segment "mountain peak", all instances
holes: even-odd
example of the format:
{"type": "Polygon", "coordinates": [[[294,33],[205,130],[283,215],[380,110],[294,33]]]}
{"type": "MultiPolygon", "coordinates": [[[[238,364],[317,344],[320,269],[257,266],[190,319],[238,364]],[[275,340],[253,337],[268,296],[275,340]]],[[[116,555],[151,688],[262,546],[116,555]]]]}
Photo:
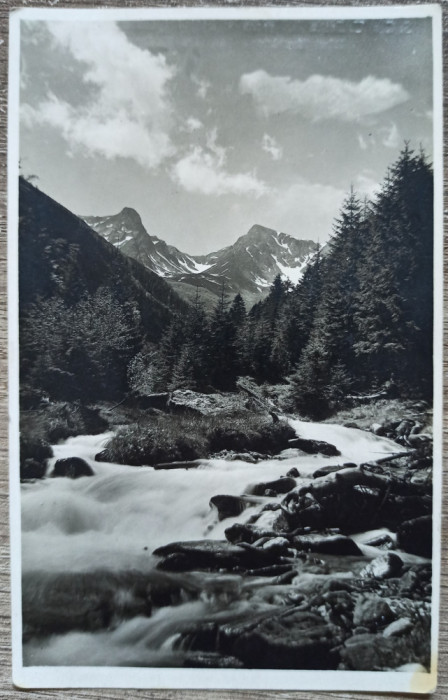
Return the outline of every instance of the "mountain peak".
{"type": "Polygon", "coordinates": [[[259,239],[267,237],[267,236],[276,235],[277,232],[274,230],[258,224],[254,224],[249,230],[246,236],[255,239],[255,238],[259,239]]]}
{"type": "Polygon", "coordinates": [[[127,219],[141,223],[141,218],[139,214],[134,208],[130,207],[125,207],[119,212],[118,216],[127,218],[127,219]]]}

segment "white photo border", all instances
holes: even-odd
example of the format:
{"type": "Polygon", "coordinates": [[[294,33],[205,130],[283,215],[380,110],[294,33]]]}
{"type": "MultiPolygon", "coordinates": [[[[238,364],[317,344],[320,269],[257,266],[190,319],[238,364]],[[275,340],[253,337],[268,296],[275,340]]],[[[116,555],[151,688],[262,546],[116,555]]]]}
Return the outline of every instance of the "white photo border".
{"type": "Polygon", "coordinates": [[[181,689],[324,690],[429,693],[436,688],[439,622],[441,515],[442,496],[443,332],[443,94],[442,67],[442,10],[438,4],[392,5],[365,7],[253,7],[211,8],[187,7],[74,9],[70,8],[24,8],[10,11],[8,140],[8,304],[10,501],[13,683],[20,688],[126,688],[181,689]],[[290,20],[323,20],[390,19],[431,18],[433,34],[433,92],[434,126],[433,132],[434,176],[434,389],[433,581],[431,649],[432,661],[430,672],[299,671],[279,670],[154,668],[58,666],[24,667],[22,649],[20,485],[18,475],[19,453],[19,378],[18,301],[18,242],[19,108],[20,26],[22,21],[60,20],[82,22],[101,21],[290,20]]]}

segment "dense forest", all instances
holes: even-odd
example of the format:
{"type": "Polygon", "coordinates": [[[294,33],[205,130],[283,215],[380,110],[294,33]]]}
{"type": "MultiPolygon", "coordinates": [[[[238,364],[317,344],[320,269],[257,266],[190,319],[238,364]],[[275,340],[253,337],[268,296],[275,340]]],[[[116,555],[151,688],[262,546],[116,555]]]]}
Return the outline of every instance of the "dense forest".
{"type": "Polygon", "coordinates": [[[159,345],[147,347],[133,358],[129,366],[129,381],[133,390],[142,393],[186,388],[204,391],[211,387],[222,390],[233,390],[237,376],[250,375],[259,383],[278,383],[289,379],[291,400],[298,410],[314,418],[326,417],[351,392],[387,391],[391,395],[430,397],[432,389],[432,325],[433,183],[432,170],[423,153],[414,154],[407,145],[388,173],[375,201],[361,201],[354,191],[350,192],[335,223],[331,241],[322,249],[317,248],[314,258],[298,285],[276,278],[266,299],[247,310],[241,295],[229,300],[223,287],[221,296],[211,316],[206,315],[199,293],[187,314],[176,314],[163,335],[159,345]]]}
{"type": "Polygon", "coordinates": [[[239,376],[251,376],[260,384],[286,384],[291,409],[319,420],[337,408],[348,394],[387,391],[389,395],[430,397],[432,353],[433,182],[431,167],[422,153],[415,154],[407,145],[389,171],[375,201],[362,201],[354,191],[349,193],[335,222],[333,234],[326,246],[317,250],[301,281],[295,286],[277,276],[266,298],[248,310],[240,294],[229,300],[225,286],[212,313],[207,313],[198,290],[192,304],[182,302],[165,281],[120,253],[64,209],[23,181],[21,187],[21,353],[22,395],[28,402],[43,394],[52,399],[73,401],[118,400],[130,392],[142,395],[179,389],[232,391],[239,376]],[[36,224],[40,235],[31,235],[36,224]]]}

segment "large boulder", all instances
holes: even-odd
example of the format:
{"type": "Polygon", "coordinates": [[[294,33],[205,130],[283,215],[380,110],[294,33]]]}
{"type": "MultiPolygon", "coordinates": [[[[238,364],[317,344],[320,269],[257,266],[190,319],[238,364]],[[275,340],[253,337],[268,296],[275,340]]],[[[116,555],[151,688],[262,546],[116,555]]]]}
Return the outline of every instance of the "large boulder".
{"type": "Polygon", "coordinates": [[[400,576],[403,567],[403,563],[400,557],[394,553],[390,552],[372,560],[360,573],[360,578],[370,578],[383,579],[394,578],[400,576]]]}
{"type": "Polygon", "coordinates": [[[298,437],[289,440],[289,446],[297,448],[308,454],[320,454],[331,457],[341,455],[340,451],[332,444],[322,441],[307,439],[298,437]]]}
{"type": "Polygon", "coordinates": [[[319,615],[310,612],[293,610],[280,614],[276,614],[248,629],[238,627],[226,626],[220,635],[221,646],[230,648],[232,654],[241,660],[246,668],[297,669],[336,669],[340,658],[332,651],[344,640],[344,634],[340,628],[327,622],[319,615]]]}
{"type": "Polygon", "coordinates": [[[299,551],[348,556],[363,556],[362,552],[356,543],[351,538],[340,535],[331,535],[329,536],[298,536],[293,538],[293,544],[299,551]]]}
{"type": "Polygon", "coordinates": [[[356,468],[356,464],[352,463],[348,463],[343,465],[330,465],[322,467],[316,470],[313,474],[313,478],[320,478],[328,476],[330,474],[349,468],[356,468]]]}
{"type": "Polygon", "coordinates": [[[347,639],[341,652],[341,657],[347,665],[349,669],[357,671],[368,671],[381,670],[390,666],[394,647],[393,640],[375,634],[367,633],[362,634],[357,634],[347,639]]]}
{"type": "Polygon", "coordinates": [[[21,480],[31,480],[43,478],[45,476],[47,467],[45,461],[42,462],[32,458],[28,458],[21,461],[20,468],[20,476],[21,480]]]}
{"type": "Polygon", "coordinates": [[[66,477],[74,479],[81,477],[87,476],[89,477],[94,475],[94,472],[88,463],[84,460],[78,457],[71,457],[69,458],[59,459],[55,462],[54,469],[52,473],[52,477],[66,477]]]}
{"type": "Polygon", "coordinates": [[[432,556],[432,517],[428,515],[408,520],[404,522],[398,527],[397,534],[397,543],[400,548],[409,553],[429,558],[432,556]]]}
{"type": "Polygon", "coordinates": [[[241,514],[249,505],[248,501],[240,497],[231,495],[215,495],[210,500],[210,506],[215,508],[218,512],[218,519],[221,521],[230,517],[235,517],[241,514]]]}
{"type": "Polygon", "coordinates": [[[223,394],[215,393],[205,394],[188,390],[176,390],[171,393],[167,402],[167,407],[171,413],[186,414],[215,415],[240,410],[245,410],[241,396],[237,394],[223,394]]]}
{"type": "Polygon", "coordinates": [[[279,477],[281,478],[268,482],[264,482],[248,487],[247,492],[253,495],[261,496],[265,495],[267,491],[274,493],[275,495],[280,494],[286,494],[295,488],[297,484],[294,478],[290,477],[279,477]]]}
{"type": "MultiPolygon", "coordinates": [[[[241,547],[225,541],[211,540],[202,540],[189,542],[179,542],[160,547],[154,551],[154,555],[162,557],[156,568],[166,571],[192,571],[196,570],[209,571],[217,571],[223,569],[230,571],[250,571],[261,570],[282,562],[277,553],[248,545],[241,547]]],[[[279,571],[274,573],[284,573],[279,571]]]]}
{"type": "Polygon", "coordinates": [[[408,520],[413,512],[415,517],[425,515],[430,512],[431,500],[427,487],[407,482],[403,477],[386,474],[378,474],[358,468],[348,468],[331,473],[324,479],[317,479],[286,496],[283,501],[284,511],[291,528],[298,527],[327,528],[338,527],[346,534],[385,526],[394,529],[404,520],[408,520]]]}
{"type": "Polygon", "coordinates": [[[385,627],[396,618],[387,601],[374,594],[364,594],[359,597],[356,603],[354,611],[353,620],[355,626],[359,626],[374,630],[385,627]]]}
{"type": "Polygon", "coordinates": [[[243,543],[242,542],[251,544],[262,538],[268,539],[277,536],[277,533],[272,530],[268,530],[252,524],[250,525],[238,523],[235,523],[225,530],[225,536],[227,540],[233,544],[243,543]]]}
{"type": "Polygon", "coordinates": [[[53,451],[49,443],[42,439],[23,436],[20,440],[20,477],[22,480],[43,478],[45,476],[47,465],[47,460],[53,456],[53,451]]]}

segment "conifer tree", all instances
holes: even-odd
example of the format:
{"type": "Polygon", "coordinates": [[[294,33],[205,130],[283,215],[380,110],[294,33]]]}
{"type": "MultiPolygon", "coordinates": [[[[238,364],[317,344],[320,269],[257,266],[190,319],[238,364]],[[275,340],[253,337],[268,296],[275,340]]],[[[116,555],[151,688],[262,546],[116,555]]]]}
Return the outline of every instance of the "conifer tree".
{"type": "Polygon", "coordinates": [[[213,312],[210,324],[210,332],[208,350],[208,354],[210,359],[209,372],[211,385],[219,389],[228,390],[234,387],[236,375],[236,364],[234,340],[234,327],[229,312],[229,303],[223,283],[220,296],[213,312]]]}

